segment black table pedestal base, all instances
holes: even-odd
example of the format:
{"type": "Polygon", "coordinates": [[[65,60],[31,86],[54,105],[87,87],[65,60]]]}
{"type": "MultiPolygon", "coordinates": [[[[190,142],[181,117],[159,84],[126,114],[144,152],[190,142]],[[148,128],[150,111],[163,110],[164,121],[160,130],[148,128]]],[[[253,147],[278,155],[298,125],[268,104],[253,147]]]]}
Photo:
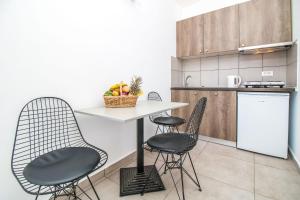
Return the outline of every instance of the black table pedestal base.
{"type": "Polygon", "coordinates": [[[138,172],[136,167],[128,168],[121,168],[120,171],[120,196],[123,196],[137,194],[141,194],[143,189],[146,182],[147,180],[147,184],[145,188],[144,193],[158,191],[165,190],[164,184],[162,182],[157,170],[155,166],[151,165],[149,166],[145,166],[144,168],[144,172],[138,172]],[[153,170],[150,178],[149,179],[149,175],[154,166],[154,170],[153,170]]]}

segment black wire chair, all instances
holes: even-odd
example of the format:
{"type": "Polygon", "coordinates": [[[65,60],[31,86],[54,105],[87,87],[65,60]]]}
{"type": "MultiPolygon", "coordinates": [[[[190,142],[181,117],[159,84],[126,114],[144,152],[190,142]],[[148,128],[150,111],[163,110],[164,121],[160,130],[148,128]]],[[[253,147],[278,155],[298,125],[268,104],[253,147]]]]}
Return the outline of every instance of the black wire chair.
{"type": "Polygon", "coordinates": [[[107,162],[108,156],[106,152],[86,142],[82,135],[73,111],[69,104],[65,101],[59,98],[51,97],[41,97],[31,101],[24,106],[19,116],[12,155],[11,165],[12,171],[17,180],[23,189],[29,194],[36,195],[36,200],[41,195],[52,194],[51,198],[55,199],[60,196],[68,196],[76,199],[80,199],[76,193],[76,187],[91,200],[91,197],[78,185],[78,181],[86,176],[98,200],[99,197],[89,177],[89,174],[100,168],[107,162]]]}
{"type": "MultiPolygon", "coordinates": [[[[178,126],[179,126],[185,123],[185,119],[179,118],[180,117],[170,116],[167,112],[163,112],[161,113],[153,114],[149,116],[150,121],[157,125],[157,129],[156,130],[155,135],[160,131],[161,133],[170,132],[176,130],[179,134],[178,126]]],[[[151,101],[162,101],[162,99],[160,95],[157,92],[153,91],[148,93],[148,100],[151,101]]]]}
{"type": "MultiPolygon", "coordinates": [[[[152,137],[147,141],[147,145],[151,148],[158,152],[158,156],[156,158],[153,169],[154,168],[159,157],[161,155],[164,161],[163,165],[160,169],[164,166],[165,168],[164,173],[170,171],[171,176],[179,198],[180,199],[180,195],[173,176],[172,171],[174,169],[180,169],[181,176],[182,194],[182,199],[185,200],[184,186],[183,177],[184,172],[196,185],[201,192],[201,187],[189,152],[196,146],[198,139],[199,130],[200,126],[206,106],[207,98],[203,96],[197,103],[192,113],[188,122],[184,133],[180,134],[177,133],[159,134],[152,137]],[[191,164],[194,174],[195,178],[194,179],[183,166],[184,162],[188,158],[191,164]],[[166,159],[162,154],[168,154],[166,159]],[[171,156],[171,159],[168,159],[169,155],[171,156]]],[[[147,181],[144,185],[144,189],[147,185],[147,181]]],[[[151,176],[152,170],[151,171],[149,177],[151,176]]]]}

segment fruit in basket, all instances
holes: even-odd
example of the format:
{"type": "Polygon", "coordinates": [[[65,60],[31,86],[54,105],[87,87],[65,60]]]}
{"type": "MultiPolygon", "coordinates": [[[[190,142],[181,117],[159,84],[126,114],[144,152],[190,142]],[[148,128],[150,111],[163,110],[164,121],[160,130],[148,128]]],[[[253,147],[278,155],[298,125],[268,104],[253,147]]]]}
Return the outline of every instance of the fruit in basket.
{"type": "Polygon", "coordinates": [[[122,92],[127,93],[131,90],[130,89],[129,86],[126,85],[122,87],[122,92]]]}
{"type": "Polygon", "coordinates": [[[106,91],[104,94],[104,96],[113,96],[113,95],[112,91],[108,90],[110,91],[106,91]]]}
{"type": "Polygon", "coordinates": [[[118,88],[111,91],[115,91],[119,93],[120,93],[120,88],[118,88]]]}
{"type": "Polygon", "coordinates": [[[120,88],[120,84],[118,83],[113,85],[110,87],[110,90],[113,91],[120,88]]]}
{"type": "Polygon", "coordinates": [[[112,96],[119,96],[119,92],[115,90],[112,92],[112,96]]]}
{"type": "Polygon", "coordinates": [[[132,95],[137,96],[141,94],[142,93],[141,86],[142,82],[142,78],[138,76],[134,76],[131,81],[130,85],[130,89],[129,93],[132,95]]]}

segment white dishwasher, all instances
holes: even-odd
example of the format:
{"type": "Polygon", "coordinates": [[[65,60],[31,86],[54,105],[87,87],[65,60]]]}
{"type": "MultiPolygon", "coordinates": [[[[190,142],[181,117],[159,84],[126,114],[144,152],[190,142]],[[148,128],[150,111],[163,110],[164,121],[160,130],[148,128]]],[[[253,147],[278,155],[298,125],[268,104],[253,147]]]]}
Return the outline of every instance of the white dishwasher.
{"type": "Polygon", "coordinates": [[[277,157],[285,158],[286,160],[288,153],[288,134],[289,112],[289,93],[270,93],[238,92],[238,118],[237,133],[238,131],[237,140],[237,148],[277,157]]]}

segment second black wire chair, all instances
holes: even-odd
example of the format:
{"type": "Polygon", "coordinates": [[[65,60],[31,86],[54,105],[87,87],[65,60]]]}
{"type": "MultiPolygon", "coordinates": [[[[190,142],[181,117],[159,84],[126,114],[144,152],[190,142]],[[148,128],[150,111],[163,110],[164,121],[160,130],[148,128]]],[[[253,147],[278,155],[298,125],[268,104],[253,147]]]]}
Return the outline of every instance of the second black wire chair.
{"type": "Polygon", "coordinates": [[[36,196],[35,200],[41,195],[51,194],[54,200],[60,196],[74,197],[76,199],[81,199],[76,191],[76,188],[90,199],[92,199],[77,183],[85,177],[86,177],[92,188],[98,200],[100,199],[90,179],[89,174],[100,168],[107,162],[108,156],[106,152],[86,142],[83,137],[72,109],[68,103],[61,99],[53,97],[43,97],[32,100],[24,106],[19,116],[13,150],[11,164],[12,171],[15,177],[23,189],[28,193],[36,196]]]}
{"type": "MultiPolygon", "coordinates": [[[[182,195],[182,199],[185,200],[185,194],[183,176],[184,172],[196,185],[201,192],[201,188],[191,156],[189,152],[195,147],[197,143],[200,126],[206,106],[207,98],[203,96],[197,103],[190,117],[188,122],[184,133],[179,134],[177,133],[159,134],[152,137],[147,141],[147,145],[154,150],[158,152],[158,155],[153,166],[155,167],[157,161],[160,155],[161,155],[164,161],[164,165],[160,168],[165,167],[164,174],[168,171],[170,172],[175,188],[180,200],[180,195],[177,187],[173,177],[172,170],[176,169],[180,170],[181,177],[182,195]],[[183,166],[185,159],[188,158],[191,164],[194,175],[194,179],[190,174],[183,166]],[[165,156],[162,155],[167,153],[167,157],[165,160],[165,156]],[[171,159],[168,158],[170,154],[171,159]]],[[[146,181],[145,186],[146,188],[147,183],[146,181]]],[[[151,176],[151,171],[149,176],[151,176]]]]}
{"type": "MultiPolygon", "coordinates": [[[[185,119],[179,118],[180,117],[171,116],[166,112],[161,112],[163,113],[154,114],[149,116],[150,121],[157,125],[157,130],[156,128],[155,136],[159,131],[162,133],[174,131],[176,130],[179,134],[178,126],[182,125],[186,122],[185,119]]],[[[153,91],[148,93],[148,100],[151,101],[162,101],[162,99],[160,95],[157,92],[153,91]]]]}

